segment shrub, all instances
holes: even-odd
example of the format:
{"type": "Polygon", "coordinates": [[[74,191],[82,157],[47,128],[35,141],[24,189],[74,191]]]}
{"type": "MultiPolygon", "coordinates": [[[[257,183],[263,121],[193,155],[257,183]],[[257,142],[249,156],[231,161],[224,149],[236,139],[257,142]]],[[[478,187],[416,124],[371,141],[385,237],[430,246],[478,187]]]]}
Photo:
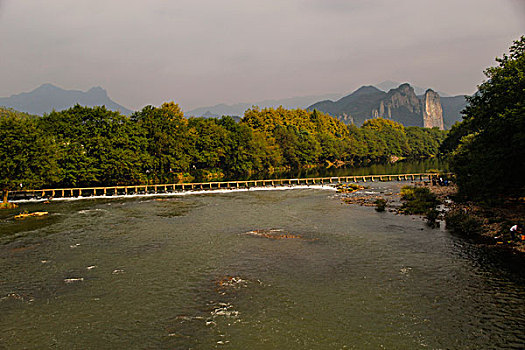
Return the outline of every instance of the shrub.
{"type": "Polygon", "coordinates": [[[439,202],[435,194],[433,194],[427,187],[422,187],[404,186],[401,190],[401,199],[405,201],[401,207],[400,211],[406,214],[426,214],[432,210],[436,210],[436,206],[440,203],[439,202]]]}
{"type": "Polygon", "coordinates": [[[439,218],[440,212],[436,209],[435,208],[427,211],[426,215],[427,225],[433,228],[436,228],[440,226],[440,222],[436,220],[439,218]]]}
{"type": "Polygon", "coordinates": [[[378,199],[374,202],[376,205],[375,211],[376,210],[378,212],[384,212],[386,207],[387,201],[384,199],[378,199]]]}
{"type": "Polygon", "coordinates": [[[451,211],[446,214],[445,219],[447,229],[450,229],[455,232],[463,234],[469,236],[473,235],[477,235],[481,233],[481,222],[477,218],[467,214],[461,210],[457,209],[451,211]]]}

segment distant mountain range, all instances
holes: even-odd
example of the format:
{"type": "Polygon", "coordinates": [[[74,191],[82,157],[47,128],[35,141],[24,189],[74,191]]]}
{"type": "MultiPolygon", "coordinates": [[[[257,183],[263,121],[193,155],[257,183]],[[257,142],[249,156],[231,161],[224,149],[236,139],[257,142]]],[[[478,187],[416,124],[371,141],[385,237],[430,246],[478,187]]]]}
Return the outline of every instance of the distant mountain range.
{"type": "MultiPolygon", "coordinates": [[[[442,113],[443,127],[448,128],[456,122],[461,120],[460,112],[466,105],[465,96],[449,96],[443,93],[435,93],[428,96],[423,88],[413,87],[406,83],[396,86],[396,82],[386,81],[374,86],[363,86],[347,96],[336,94],[314,95],[229,105],[223,104],[195,109],[185,112],[185,116],[206,117],[220,117],[224,115],[233,116],[238,121],[247,109],[257,106],[261,108],[276,107],[282,106],[288,109],[302,108],[315,109],[329,114],[347,123],[354,123],[359,126],[367,119],[380,116],[398,121],[405,125],[424,125],[424,110],[430,108],[433,112],[427,111],[426,119],[429,124],[433,114],[442,113]]],[[[44,84],[34,90],[6,97],[0,99],[0,105],[5,107],[32,114],[41,115],[55,110],[60,111],[71,107],[77,104],[90,107],[103,105],[110,110],[119,111],[125,115],[132,115],[132,111],[110,99],[106,91],[100,87],[94,87],[86,91],[74,90],[66,90],[50,84],[44,84]]],[[[439,116],[434,116],[434,121],[440,127],[439,116]]]]}
{"type": "Polygon", "coordinates": [[[459,95],[457,96],[445,97],[441,97],[441,102],[443,109],[443,113],[445,128],[448,129],[456,122],[462,121],[461,111],[466,107],[467,103],[466,96],[464,95],[459,95]]]}
{"type": "Polygon", "coordinates": [[[60,111],[71,107],[77,104],[90,107],[97,106],[106,106],[106,108],[115,111],[119,111],[125,115],[130,115],[132,111],[113,101],[108,96],[106,90],[100,87],[94,87],[85,92],[78,90],[65,90],[51,84],[44,84],[30,92],[22,93],[8,97],[0,98],[0,106],[11,108],[19,111],[37,115],[42,115],[50,112],[54,110],[60,111]]]}
{"type": "Polygon", "coordinates": [[[348,124],[362,125],[365,120],[378,117],[390,119],[401,123],[406,126],[416,126],[448,128],[456,122],[461,120],[460,112],[466,105],[466,96],[442,97],[431,89],[427,89],[423,95],[418,96],[414,88],[407,82],[385,92],[373,86],[363,86],[352,93],[336,101],[326,100],[318,102],[308,107],[309,110],[317,110],[331,115],[348,124]]]}
{"type": "MultiPolygon", "coordinates": [[[[400,82],[388,81],[384,81],[382,82],[374,85],[374,86],[383,91],[387,92],[392,89],[394,89],[398,87],[403,84],[400,82]]],[[[417,96],[424,95],[425,91],[426,93],[427,88],[423,88],[416,86],[412,86],[417,96]]],[[[444,92],[439,91],[435,91],[441,96],[439,97],[450,97],[450,95],[444,92]]]]}
{"type": "MultiPolygon", "coordinates": [[[[388,104],[390,108],[390,114],[392,119],[400,122],[405,125],[411,125],[424,126],[423,114],[426,89],[419,87],[413,87],[409,84],[402,84],[391,81],[385,81],[374,86],[363,86],[351,94],[343,97],[339,94],[316,95],[275,100],[268,100],[250,103],[241,103],[232,105],[222,104],[199,108],[184,113],[189,116],[210,118],[226,115],[242,117],[247,109],[256,106],[263,108],[282,106],[289,109],[301,108],[316,109],[329,114],[347,123],[353,123],[360,125],[367,119],[377,116],[388,117],[388,104]],[[408,89],[404,92],[399,90],[399,86],[407,85],[408,89]],[[387,108],[382,115],[381,108],[387,108]],[[386,103],[390,98],[390,104],[386,103]],[[380,106],[383,100],[383,107],[380,106]]],[[[437,116],[435,118],[442,118],[442,125],[447,129],[457,121],[461,120],[460,112],[466,105],[465,96],[451,96],[442,92],[432,94],[432,103],[427,107],[441,110],[441,117],[437,116]]],[[[427,124],[431,125],[432,113],[427,113],[427,124]]]]}
{"type": "Polygon", "coordinates": [[[280,106],[289,109],[305,108],[320,100],[327,99],[339,99],[343,94],[326,94],[324,95],[315,95],[273,100],[267,100],[250,103],[241,103],[230,105],[222,104],[194,109],[186,112],[185,115],[199,117],[220,117],[224,115],[235,116],[243,116],[245,111],[255,106],[262,108],[276,108],[280,106]]]}

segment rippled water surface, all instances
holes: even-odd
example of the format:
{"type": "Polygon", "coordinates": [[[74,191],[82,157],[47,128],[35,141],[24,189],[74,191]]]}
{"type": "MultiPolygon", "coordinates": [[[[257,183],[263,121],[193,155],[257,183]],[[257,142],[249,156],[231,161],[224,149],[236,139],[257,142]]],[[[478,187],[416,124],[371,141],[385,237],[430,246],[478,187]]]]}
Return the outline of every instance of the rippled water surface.
{"type": "MultiPolygon", "coordinates": [[[[333,190],[297,189],[284,191],[251,191],[193,195],[177,197],[91,200],[29,204],[22,204],[22,210],[48,210],[50,216],[14,221],[14,211],[0,212],[0,348],[117,349],[189,348],[262,349],[412,349],[423,348],[438,349],[523,348],[525,344],[525,280],[520,268],[504,261],[484,248],[454,236],[443,229],[430,230],[419,218],[376,212],[371,208],[343,205],[333,190]]],[[[380,191],[400,185],[394,183],[378,183],[373,190],[380,191]]]]}

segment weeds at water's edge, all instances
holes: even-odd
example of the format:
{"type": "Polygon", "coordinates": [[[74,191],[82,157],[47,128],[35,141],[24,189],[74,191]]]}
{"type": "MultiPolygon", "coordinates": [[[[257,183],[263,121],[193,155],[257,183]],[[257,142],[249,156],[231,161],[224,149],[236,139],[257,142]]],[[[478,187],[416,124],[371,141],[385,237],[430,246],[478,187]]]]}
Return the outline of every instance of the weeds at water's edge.
{"type": "Polygon", "coordinates": [[[6,203],[0,203],[0,209],[14,209],[18,207],[19,206],[13,203],[8,202],[6,203]]]}
{"type": "Polygon", "coordinates": [[[451,210],[447,213],[445,217],[446,227],[456,232],[469,236],[480,235],[482,232],[482,222],[477,218],[473,216],[466,214],[462,209],[457,208],[451,210]]]}
{"type": "Polygon", "coordinates": [[[398,212],[401,213],[411,215],[424,215],[427,221],[427,225],[433,228],[439,227],[440,212],[436,209],[440,202],[435,194],[431,192],[429,188],[425,187],[409,186],[403,186],[400,193],[401,198],[404,202],[398,212]]]}
{"type": "Polygon", "coordinates": [[[376,206],[375,210],[378,212],[384,212],[387,204],[387,200],[380,198],[373,202],[377,205],[376,206]]]}

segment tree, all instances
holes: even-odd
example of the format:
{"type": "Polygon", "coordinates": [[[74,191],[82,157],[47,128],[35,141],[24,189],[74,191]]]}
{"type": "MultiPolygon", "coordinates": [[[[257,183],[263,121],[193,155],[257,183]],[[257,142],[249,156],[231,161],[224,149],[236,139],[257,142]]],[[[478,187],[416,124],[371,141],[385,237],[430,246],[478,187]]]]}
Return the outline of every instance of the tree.
{"type": "Polygon", "coordinates": [[[188,125],[190,134],[191,144],[190,151],[192,155],[191,163],[198,169],[215,169],[220,167],[226,157],[226,145],[228,137],[227,131],[219,124],[215,118],[211,118],[207,119],[203,118],[189,118],[188,125]]]}
{"type": "Polygon", "coordinates": [[[382,155],[388,157],[393,156],[405,156],[410,154],[408,142],[404,126],[401,124],[387,119],[377,118],[367,120],[364,124],[362,128],[375,132],[379,137],[379,138],[385,142],[386,146],[385,153],[382,155]]]}
{"type": "Polygon", "coordinates": [[[146,106],[140,111],[133,114],[131,118],[137,125],[147,139],[147,146],[146,150],[149,155],[150,162],[145,170],[150,178],[152,182],[170,182],[174,180],[177,172],[189,171],[191,160],[190,137],[188,127],[188,121],[184,116],[182,111],[177,104],[171,102],[165,103],[159,108],[151,106],[146,106]]]}
{"type": "Polygon", "coordinates": [[[454,149],[452,153],[451,168],[456,174],[460,193],[470,198],[477,199],[489,199],[502,195],[525,195],[525,72],[525,36],[523,36],[510,47],[510,54],[496,59],[500,65],[486,69],[485,74],[488,79],[479,86],[476,94],[468,99],[468,104],[463,112],[464,120],[460,123],[446,140],[447,147],[454,149]]]}
{"type": "Polygon", "coordinates": [[[410,127],[405,128],[409,146],[411,151],[410,150],[411,157],[425,158],[430,157],[439,153],[439,148],[446,134],[446,133],[442,131],[437,128],[423,128],[410,126],[410,127]]]}
{"type": "Polygon", "coordinates": [[[57,177],[56,146],[54,140],[39,129],[34,118],[14,112],[6,112],[0,113],[0,187],[3,191],[2,203],[7,203],[9,191],[18,188],[22,185],[25,190],[55,181],[57,177]]]}
{"type": "Polygon", "coordinates": [[[255,141],[254,132],[247,126],[236,123],[233,118],[224,115],[218,122],[228,133],[225,144],[226,155],[222,161],[223,170],[232,175],[239,175],[248,174],[252,171],[260,171],[264,169],[263,165],[264,153],[267,148],[266,144],[260,145],[255,141]]]}
{"type": "Polygon", "coordinates": [[[108,110],[104,107],[85,107],[77,105],[69,109],[58,112],[53,111],[39,120],[40,127],[49,135],[54,137],[57,141],[57,159],[60,169],[60,178],[57,184],[64,186],[77,186],[127,184],[139,183],[145,181],[144,168],[149,159],[145,151],[147,143],[144,135],[133,122],[119,113],[108,110]]]}

